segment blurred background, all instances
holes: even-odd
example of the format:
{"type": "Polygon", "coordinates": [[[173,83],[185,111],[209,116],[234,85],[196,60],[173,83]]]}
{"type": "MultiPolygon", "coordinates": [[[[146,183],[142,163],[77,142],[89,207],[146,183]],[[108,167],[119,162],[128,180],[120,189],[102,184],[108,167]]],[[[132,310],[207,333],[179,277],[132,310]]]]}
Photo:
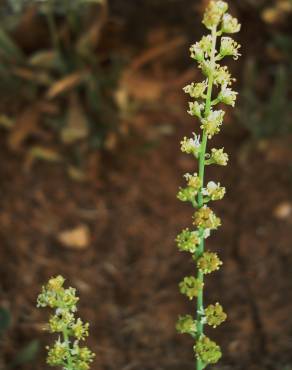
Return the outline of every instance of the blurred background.
{"type": "MultiPolygon", "coordinates": [[[[181,90],[188,82],[202,79],[189,55],[189,45],[200,39],[204,30],[200,22],[207,0],[46,0],[0,0],[0,184],[1,194],[0,231],[1,235],[0,308],[0,369],[46,369],[44,347],[54,339],[42,330],[49,313],[35,308],[37,294],[49,277],[62,273],[69,285],[77,287],[80,297],[80,316],[91,323],[89,345],[97,355],[92,370],[190,370],[194,368],[192,340],[175,332],[177,315],[193,312],[195,306],[178,293],[178,282],[194,270],[190,257],[177,252],[174,239],[181,229],[190,225],[192,209],[175,199],[184,173],[195,171],[195,161],[180,152],[179,143],[182,137],[198,131],[198,123],[186,114],[187,99],[181,90]]],[[[292,2],[288,0],[232,0],[229,5],[244,27],[236,39],[242,44],[240,61],[230,63],[239,97],[236,109],[227,111],[223,132],[212,142],[212,146],[225,148],[231,159],[228,167],[208,167],[207,177],[227,186],[227,197],[215,205],[216,213],[223,219],[223,227],[208,240],[209,248],[219,253],[225,264],[220,271],[206,279],[206,303],[221,301],[230,318],[219,328],[208,333],[222,345],[224,357],[213,369],[292,370],[292,116],[291,92],[292,70],[292,2]]]]}

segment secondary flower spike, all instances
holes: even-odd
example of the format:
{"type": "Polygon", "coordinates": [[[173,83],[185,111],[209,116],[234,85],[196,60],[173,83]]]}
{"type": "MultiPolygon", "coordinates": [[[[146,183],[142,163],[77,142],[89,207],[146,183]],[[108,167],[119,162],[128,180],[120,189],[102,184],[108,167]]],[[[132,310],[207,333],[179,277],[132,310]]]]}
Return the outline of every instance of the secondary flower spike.
{"type": "Polygon", "coordinates": [[[76,305],[79,299],[76,295],[76,291],[73,287],[64,288],[65,279],[60,275],[50,279],[46,285],[42,287],[42,291],[37,298],[37,307],[48,307],[54,310],[54,314],[50,316],[48,327],[49,332],[58,334],[58,338],[51,347],[47,347],[48,351],[47,362],[50,366],[59,367],[65,370],[88,370],[95,355],[87,346],[80,346],[79,342],[84,340],[88,335],[89,324],[83,322],[80,318],[76,318],[77,307],[76,305]]]}
{"type": "Polygon", "coordinates": [[[186,228],[180,232],[176,239],[177,246],[180,251],[191,253],[196,269],[196,276],[186,276],[179,284],[180,292],[185,295],[191,300],[196,300],[196,312],[195,317],[188,315],[180,316],[176,326],[178,333],[188,333],[195,341],[193,348],[196,365],[196,370],[201,370],[210,364],[214,364],[222,357],[220,346],[204,334],[204,324],[215,328],[225,321],[227,316],[222,307],[218,302],[209,305],[205,308],[203,304],[203,296],[205,285],[205,276],[219,270],[223,263],[215,252],[205,250],[205,241],[213,231],[221,227],[221,220],[210,206],[209,202],[221,200],[224,196],[227,189],[218,182],[214,181],[205,182],[204,178],[206,166],[210,165],[227,166],[229,157],[223,148],[211,148],[208,153],[208,140],[219,134],[222,129],[225,113],[222,109],[222,103],[234,107],[237,99],[237,92],[232,89],[231,85],[235,80],[226,66],[220,64],[224,58],[229,57],[237,60],[240,55],[239,51],[241,47],[230,35],[239,31],[241,27],[237,19],[228,13],[228,4],[223,1],[211,1],[207,7],[203,17],[203,23],[209,31],[207,35],[190,47],[191,58],[195,60],[204,77],[202,81],[189,83],[183,90],[192,99],[189,103],[187,112],[198,121],[196,132],[190,138],[184,137],[181,143],[181,151],[194,157],[198,163],[197,173],[185,174],[186,186],[180,188],[177,196],[179,200],[190,203],[195,209],[193,217],[193,228],[186,228]]]}

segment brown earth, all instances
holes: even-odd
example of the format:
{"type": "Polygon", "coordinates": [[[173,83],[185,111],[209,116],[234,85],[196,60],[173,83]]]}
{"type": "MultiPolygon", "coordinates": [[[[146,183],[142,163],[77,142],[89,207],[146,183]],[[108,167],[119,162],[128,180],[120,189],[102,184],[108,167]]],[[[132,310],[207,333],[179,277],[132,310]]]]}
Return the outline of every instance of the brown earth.
{"type": "MultiPolygon", "coordinates": [[[[80,316],[91,323],[89,345],[98,354],[91,369],[100,370],[177,370],[194,368],[192,340],[175,332],[174,328],[177,315],[192,312],[195,306],[179,294],[177,285],[183,276],[192,272],[193,265],[188,255],[181,254],[175,249],[174,236],[183,228],[190,225],[192,209],[176,200],[177,187],[182,184],[182,174],[195,168],[194,160],[180,153],[178,144],[181,137],[192,132],[192,123],[182,111],[166,113],[166,105],[185,106],[180,98],[172,97],[157,111],[145,110],[139,114],[147,123],[147,132],[153,132],[151,137],[142,134],[120,145],[114,155],[103,155],[96,175],[86,184],[70,181],[60,165],[36,164],[30,171],[24,170],[22,158],[10,155],[2,139],[0,168],[1,204],[0,225],[2,245],[1,252],[1,303],[12,312],[13,324],[3,342],[4,362],[8,363],[24,344],[35,338],[40,338],[42,348],[52,340],[52,336],[41,331],[49,313],[35,308],[36,297],[43,283],[52,275],[61,274],[67,278],[68,284],[77,287],[80,297],[80,316]],[[57,239],[62,230],[73,229],[80,225],[87,226],[90,231],[90,245],[80,250],[64,247],[57,239]]],[[[260,150],[249,142],[244,132],[228,124],[216,146],[223,145],[232,158],[227,168],[208,167],[207,178],[218,180],[228,188],[227,197],[214,205],[223,222],[223,227],[208,240],[208,247],[219,252],[224,264],[220,271],[207,278],[206,302],[221,301],[230,318],[221,327],[208,332],[222,345],[224,357],[214,369],[287,370],[292,367],[292,268],[292,250],[290,246],[292,217],[290,209],[292,172],[283,150],[284,144],[269,143],[268,150],[260,150]]],[[[35,362],[20,368],[25,369],[47,368],[43,350],[35,362]]]]}

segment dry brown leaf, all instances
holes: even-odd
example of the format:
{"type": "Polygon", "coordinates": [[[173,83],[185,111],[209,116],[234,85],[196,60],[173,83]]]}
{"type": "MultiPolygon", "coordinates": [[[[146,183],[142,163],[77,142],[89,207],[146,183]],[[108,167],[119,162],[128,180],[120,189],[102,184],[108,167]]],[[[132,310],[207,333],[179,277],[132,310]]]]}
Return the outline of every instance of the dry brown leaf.
{"type": "Polygon", "coordinates": [[[282,21],[283,17],[283,13],[280,9],[276,8],[267,8],[265,9],[264,9],[261,15],[262,19],[267,23],[270,24],[274,24],[278,22],[282,21]]]}
{"type": "Polygon", "coordinates": [[[90,240],[90,231],[87,225],[83,224],[82,224],[72,229],[66,230],[65,230],[59,233],[57,237],[58,241],[65,247],[72,249],[79,250],[85,249],[89,246],[90,240]]]}
{"type": "Polygon", "coordinates": [[[87,137],[89,132],[88,127],[88,122],[85,113],[77,95],[73,93],[71,93],[70,97],[68,110],[67,117],[67,123],[63,130],[62,129],[61,135],[62,141],[66,144],[70,144],[87,137]]]}
{"type": "Polygon", "coordinates": [[[58,105],[48,101],[42,101],[44,102],[40,102],[39,106],[42,113],[45,113],[51,115],[55,115],[59,114],[59,107],[58,105]]]}
{"type": "Polygon", "coordinates": [[[105,148],[110,151],[114,150],[116,148],[118,140],[118,137],[116,132],[110,132],[107,137],[105,141],[105,148]]]}
{"type": "Polygon", "coordinates": [[[14,124],[14,120],[6,115],[4,114],[0,114],[0,126],[6,129],[10,129],[12,128],[14,124]]]}
{"type": "MultiPolygon", "coordinates": [[[[166,55],[170,53],[174,53],[177,49],[185,44],[185,38],[180,36],[179,36],[170,41],[164,42],[157,46],[149,48],[137,57],[134,60],[129,67],[125,70],[121,79],[119,87],[115,94],[115,98],[122,111],[127,111],[129,103],[129,98],[145,101],[153,101],[159,98],[167,88],[172,87],[172,83],[167,80],[159,79],[148,76],[143,72],[140,71],[145,64],[152,62],[162,55],[166,55]]],[[[187,76],[180,76],[183,78],[189,77],[190,72],[188,71],[187,76]]],[[[174,83],[181,82],[175,80],[174,83]]]]}
{"type": "Polygon", "coordinates": [[[77,72],[69,75],[57,81],[51,86],[47,92],[46,96],[48,99],[52,99],[65,92],[68,91],[77,86],[86,78],[87,74],[87,73],[83,71],[81,72],[77,72]]]}
{"type": "Polygon", "coordinates": [[[33,147],[32,147],[29,153],[29,154],[32,158],[39,159],[46,161],[53,162],[58,162],[62,160],[62,157],[56,150],[39,146],[35,146],[33,147]]]}
{"type": "Polygon", "coordinates": [[[16,151],[19,150],[22,144],[30,134],[36,131],[40,118],[40,114],[41,116],[39,105],[35,104],[26,109],[19,114],[16,118],[15,123],[8,137],[8,145],[11,149],[16,151]]]}
{"type": "Polygon", "coordinates": [[[131,64],[127,69],[126,74],[130,74],[144,66],[146,64],[160,57],[162,56],[160,55],[176,52],[176,49],[184,45],[186,41],[184,37],[180,36],[178,36],[172,40],[168,41],[154,47],[152,47],[143,52],[142,54],[135,58],[131,64]]]}
{"type": "Polygon", "coordinates": [[[67,172],[70,178],[75,181],[79,182],[83,182],[86,181],[86,174],[80,169],[74,166],[69,166],[67,170],[67,172]]]}
{"type": "Polygon", "coordinates": [[[146,77],[144,73],[140,73],[136,73],[128,76],[121,81],[120,86],[115,95],[117,103],[119,104],[120,108],[126,110],[128,103],[128,98],[130,97],[138,100],[147,101],[152,101],[158,99],[161,95],[166,85],[165,82],[152,77],[147,76],[146,77]]]}
{"type": "Polygon", "coordinates": [[[54,50],[45,50],[33,54],[33,56],[29,59],[28,63],[32,66],[34,67],[51,68],[54,62],[57,58],[57,52],[54,50]]]}
{"type": "Polygon", "coordinates": [[[26,156],[25,160],[24,167],[27,171],[30,171],[36,160],[41,160],[56,163],[62,161],[62,157],[57,151],[53,149],[40,146],[33,146],[29,151],[26,156]]]}
{"type": "Polygon", "coordinates": [[[14,67],[10,70],[14,75],[21,78],[25,80],[32,81],[36,83],[38,83],[42,85],[49,85],[52,81],[51,77],[46,72],[40,71],[30,70],[29,68],[19,67],[14,67]]]}

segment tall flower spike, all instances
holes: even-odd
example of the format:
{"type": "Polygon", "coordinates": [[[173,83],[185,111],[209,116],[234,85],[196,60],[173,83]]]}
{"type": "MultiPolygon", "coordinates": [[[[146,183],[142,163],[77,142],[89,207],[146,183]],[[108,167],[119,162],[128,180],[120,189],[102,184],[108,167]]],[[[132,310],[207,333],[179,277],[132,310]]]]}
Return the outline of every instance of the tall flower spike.
{"type": "Polygon", "coordinates": [[[185,228],[176,238],[178,250],[191,253],[197,269],[196,276],[186,276],[179,285],[180,291],[191,300],[196,299],[196,316],[186,315],[179,318],[177,325],[178,333],[187,333],[195,339],[194,350],[196,365],[196,370],[203,370],[207,365],[216,363],[221,357],[221,351],[218,345],[204,334],[204,323],[214,328],[224,322],[227,316],[220,304],[210,305],[204,310],[203,301],[204,279],[206,275],[214,272],[219,269],[222,263],[217,254],[209,251],[205,251],[205,240],[211,232],[221,226],[221,221],[210,207],[209,202],[220,200],[225,196],[225,188],[215,181],[209,181],[206,185],[204,180],[205,168],[208,165],[226,166],[229,158],[222,148],[211,148],[210,153],[207,153],[208,140],[219,133],[222,127],[225,112],[214,108],[217,104],[222,103],[234,107],[238,93],[230,88],[234,81],[227,67],[219,64],[225,57],[232,57],[235,61],[239,56],[240,45],[228,35],[240,31],[240,25],[237,19],[228,14],[228,5],[225,1],[213,1],[209,3],[203,18],[203,24],[211,32],[190,47],[191,56],[197,63],[205,78],[202,82],[192,82],[184,88],[184,92],[190,96],[193,100],[189,102],[188,113],[199,121],[202,134],[189,138],[184,138],[181,142],[181,151],[192,156],[198,160],[198,168],[197,173],[184,175],[188,185],[179,191],[178,198],[182,201],[189,201],[195,209],[193,220],[194,229],[185,228]]]}
{"type": "Polygon", "coordinates": [[[37,307],[49,307],[54,309],[54,313],[49,320],[48,330],[52,333],[59,333],[58,338],[51,347],[47,347],[48,351],[47,362],[50,366],[55,366],[60,367],[64,370],[88,370],[95,354],[89,350],[86,346],[80,346],[79,342],[84,340],[88,335],[89,324],[83,322],[80,318],[76,318],[75,313],[77,309],[76,305],[79,299],[76,295],[76,290],[70,287],[66,288],[63,287],[65,280],[61,275],[50,279],[46,285],[42,287],[42,291],[37,298],[37,307]]]}

